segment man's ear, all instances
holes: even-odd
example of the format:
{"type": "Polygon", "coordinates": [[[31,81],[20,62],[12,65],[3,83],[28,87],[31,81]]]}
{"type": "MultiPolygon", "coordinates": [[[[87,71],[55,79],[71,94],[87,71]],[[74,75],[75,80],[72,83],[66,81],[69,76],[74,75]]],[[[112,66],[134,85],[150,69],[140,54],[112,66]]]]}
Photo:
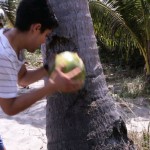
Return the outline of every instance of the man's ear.
{"type": "Polygon", "coordinates": [[[36,32],[41,30],[41,24],[39,23],[35,23],[37,24],[32,24],[30,29],[31,29],[32,32],[36,32]]]}

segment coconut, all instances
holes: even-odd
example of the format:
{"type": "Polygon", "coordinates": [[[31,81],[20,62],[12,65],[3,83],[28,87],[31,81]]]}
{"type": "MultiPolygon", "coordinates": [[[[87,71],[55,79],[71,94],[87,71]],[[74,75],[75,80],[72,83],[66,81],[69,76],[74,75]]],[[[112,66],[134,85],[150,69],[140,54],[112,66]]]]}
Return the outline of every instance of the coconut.
{"type": "Polygon", "coordinates": [[[76,52],[72,52],[66,51],[64,52],[62,52],[56,55],[55,62],[55,67],[59,67],[63,66],[62,68],[62,72],[66,73],[72,70],[77,67],[81,69],[81,73],[80,73],[72,79],[79,80],[80,80],[84,81],[85,79],[85,68],[84,64],[82,60],[78,55],[76,52]]]}

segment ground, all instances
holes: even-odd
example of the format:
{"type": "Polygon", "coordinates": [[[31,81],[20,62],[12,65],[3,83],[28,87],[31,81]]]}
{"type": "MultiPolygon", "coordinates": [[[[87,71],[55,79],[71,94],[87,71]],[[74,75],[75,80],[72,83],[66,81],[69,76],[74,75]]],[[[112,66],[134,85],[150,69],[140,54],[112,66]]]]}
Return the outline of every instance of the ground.
{"type": "Polygon", "coordinates": [[[145,99],[141,97],[134,99],[124,99],[124,101],[120,102],[116,102],[117,105],[121,106],[122,114],[123,117],[124,115],[124,119],[125,119],[128,130],[129,131],[135,131],[139,133],[143,131],[144,130],[148,130],[148,128],[150,121],[150,111],[149,106],[150,108],[150,104],[149,100],[145,99]]]}

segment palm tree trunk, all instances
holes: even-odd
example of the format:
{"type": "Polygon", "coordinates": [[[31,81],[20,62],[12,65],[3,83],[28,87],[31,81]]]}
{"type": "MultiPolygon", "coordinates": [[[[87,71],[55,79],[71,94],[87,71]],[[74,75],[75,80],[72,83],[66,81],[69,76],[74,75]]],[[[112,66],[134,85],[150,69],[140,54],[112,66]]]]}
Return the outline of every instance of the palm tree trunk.
{"type": "Polygon", "coordinates": [[[135,149],[132,141],[128,139],[127,134],[127,130],[125,124],[120,115],[116,109],[114,102],[111,96],[109,95],[107,86],[103,72],[102,66],[99,59],[98,51],[97,42],[94,34],[92,20],[89,11],[88,4],[88,0],[49,0],[50,3],[60,23],[60,27],[56,32],[57,36],[62,36],[58,41],[50,40],[47,45],[49,50],[47,50],[47,60],[49,59],[53,52],[59,52],[65,50],[76,50],[85,63],[86,69],[86,82],[84,88],[80,91],[76,93],[72,94],[68,94],[58,93],[48,98],[47,105],[47,125],[46,129],[48,141],[48,150],[120,150],[133,150],[135,149]]]}

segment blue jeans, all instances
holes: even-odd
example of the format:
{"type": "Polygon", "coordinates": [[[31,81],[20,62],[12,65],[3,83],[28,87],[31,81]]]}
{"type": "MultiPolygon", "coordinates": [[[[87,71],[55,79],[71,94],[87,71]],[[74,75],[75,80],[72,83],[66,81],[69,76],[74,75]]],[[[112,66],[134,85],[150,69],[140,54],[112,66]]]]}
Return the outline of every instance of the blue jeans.
{"type": "Polygon", "coordinates": [[[1,138],[1,135],[0,138],[0,150],[4,150],[4,147],[3,142],[1,138]]]}

